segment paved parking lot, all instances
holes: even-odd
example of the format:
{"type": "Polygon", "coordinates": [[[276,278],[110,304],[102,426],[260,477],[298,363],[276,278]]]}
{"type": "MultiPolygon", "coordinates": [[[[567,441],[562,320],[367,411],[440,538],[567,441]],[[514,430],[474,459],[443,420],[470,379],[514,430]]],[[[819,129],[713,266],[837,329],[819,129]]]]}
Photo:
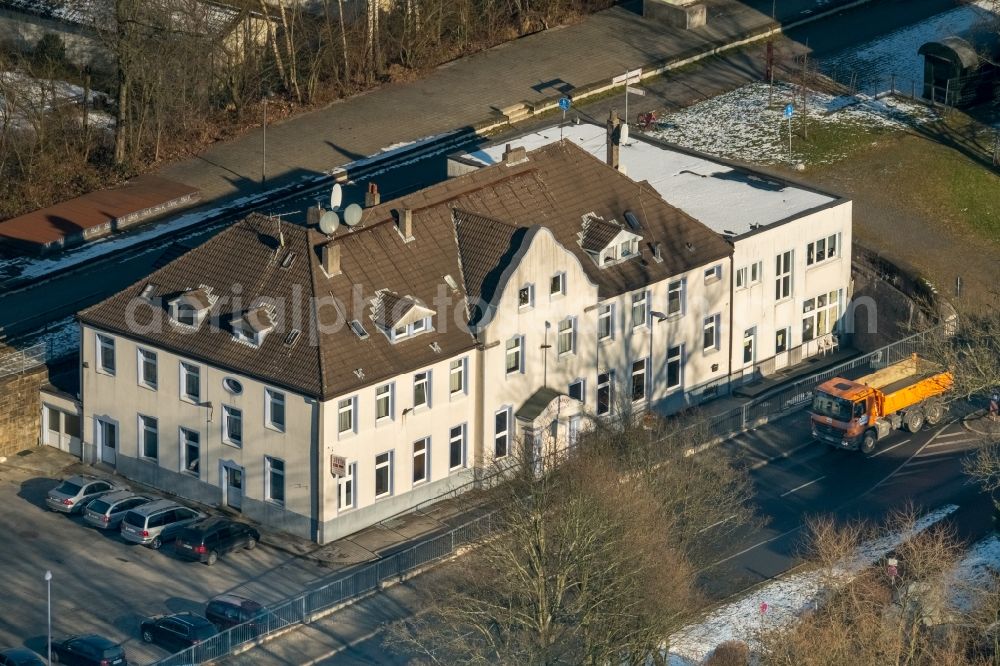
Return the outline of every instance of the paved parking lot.
{"type": "Polygon", "coordinates": [[[44,508],[44,496],[59,480],[33,471],[0,465],[0,622],[0,647],[25,646],[44,653],[46,641],[46,586],[43,577],[46,570],[52,570],[52,619],[54,637],[75,633],[95,632],[124,643],[129,659],[140,665],[168,653],[141,642],[137,622],[148,615],[185,611],[203,612],[205,602],[216,594],[233,591],[269,604],[297,594],[305,587],[333,573],[328,566],[313,560],[300,558],[261,543],[255,550],[232,553],[212,567],[175,558],[170,547],[157,551],[124,542],[116,532],[105,532],[88,527],[82,518],[53,513],[44,508]]]}

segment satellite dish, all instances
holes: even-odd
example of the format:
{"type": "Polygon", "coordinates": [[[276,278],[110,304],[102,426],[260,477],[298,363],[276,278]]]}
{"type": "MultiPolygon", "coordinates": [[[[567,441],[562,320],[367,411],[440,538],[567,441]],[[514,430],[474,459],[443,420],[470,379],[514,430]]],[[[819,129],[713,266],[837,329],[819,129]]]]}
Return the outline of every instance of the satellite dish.
{"type": "Polygon", "coordinates": [[[319,224],[320,230],[325,234],[329,236],[334,234],[339,227],[340,221],[338,214],[334,211],[326,211],[321,216],[319,224]]]}
{"type": "Polygon", "coordinates": [[[343,197],[343,187],[338,183],[334,183],[330,196],[330,207],[334,210],[339,209],[341,205],[343,197]]]}
{"type": "Polygon", "coordinates": [[[311,226],[315,226],[319,225],[323,211],[322,207],[318,205],[310,207],[307,211],[307,225],[311,226]]]}
{"type": "Polygon", "coordinates": [[[344,223],[351,227],[356,226],[361,220],[363,212],[361,206],[356,203],[351,203],[344,211],[344,223]]]}

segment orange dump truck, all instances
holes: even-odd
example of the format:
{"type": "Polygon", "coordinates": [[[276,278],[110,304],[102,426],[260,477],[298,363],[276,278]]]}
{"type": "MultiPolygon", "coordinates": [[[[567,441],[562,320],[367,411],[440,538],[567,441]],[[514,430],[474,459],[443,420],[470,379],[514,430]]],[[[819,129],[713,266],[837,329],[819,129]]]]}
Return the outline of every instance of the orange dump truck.
{"type": "Polygon", "coordinates": [[[917,432],[926,422],[934,426],[944,417],[946,407],[942,397],[953,385],[953,377],[947,370],[914,354],[912,357],[855,380],[836,378],[826,381],[815,390],[811,412],[812,434],[819,440],[837,448],[856,449],[868,454],[875,449],[878,440],[889,434],[892,430],[904,427],[911,432],[917,432]]]}

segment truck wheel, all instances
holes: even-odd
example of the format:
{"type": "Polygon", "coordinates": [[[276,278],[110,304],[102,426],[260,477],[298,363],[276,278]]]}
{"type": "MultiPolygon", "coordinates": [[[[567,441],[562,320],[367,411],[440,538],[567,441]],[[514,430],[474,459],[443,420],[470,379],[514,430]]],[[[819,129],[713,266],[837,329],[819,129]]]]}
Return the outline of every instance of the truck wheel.
{"type": "Polygon", "coordinates": [[[864,434],[859,446],[860,450],[863,454],[869,454],[873,452],[876,446],[877,440],[877,435],[875,430],[867,430],[864,434]]]}
{"type": "Polygon", "coordinates": [[[937,401],[926,406],[925,413],[926,422],[930,425],[933,426],[937,425],[943,418],[945,411],[944,406],[937,401]]]}
{"type": "Polygon", "coordinates": [[[912,433],[918,433],[923,426],[925,421],[923,412],[919,409],[913,409],[906,413],[904,417],[904,424],[907,430],[912,433]]]}

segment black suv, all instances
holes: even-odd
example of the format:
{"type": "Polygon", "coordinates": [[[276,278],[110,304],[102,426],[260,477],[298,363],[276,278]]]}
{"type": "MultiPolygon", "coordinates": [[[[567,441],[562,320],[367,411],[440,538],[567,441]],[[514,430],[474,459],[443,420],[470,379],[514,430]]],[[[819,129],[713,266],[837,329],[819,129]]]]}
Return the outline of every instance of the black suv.
{"type": "Polygon", "coordinates": [[[216,634],[217,630],[214,624],[204,617],[190,612],[185,612],[172,615],[150,618],[141,622],[140,627],[143,641],[157,644],[173,652],[178,652],[198,644],[216,634]]]}
{"type": "Polygon", "coordinates": [[[238,625],[247,624],[249,628],[248,634],[255,635],[263,632],[266,619],[267,609],[257,602],[246,598],[231,594],[223,594],[212,599],[207,605],[205,615],[220,631],[225,630],[238,625]]]}
{"type": "Polygon", "coordinates": [[[259,532],[251,526],[220,517],[211,517],[194,522],[180,531],[175,542],[175,550],[180,556],[212,565],[216,562],[219,556],[239,548],[254,549],[260,538],[259,532]]]}
{"type": "Polygon", "coordinates": [[[52,641],[53,660],[69,666],[127,666],[124,650],[119,645],[104,637],[95,634],[80,636],[71,636],[60,641],[52,641]]]}

